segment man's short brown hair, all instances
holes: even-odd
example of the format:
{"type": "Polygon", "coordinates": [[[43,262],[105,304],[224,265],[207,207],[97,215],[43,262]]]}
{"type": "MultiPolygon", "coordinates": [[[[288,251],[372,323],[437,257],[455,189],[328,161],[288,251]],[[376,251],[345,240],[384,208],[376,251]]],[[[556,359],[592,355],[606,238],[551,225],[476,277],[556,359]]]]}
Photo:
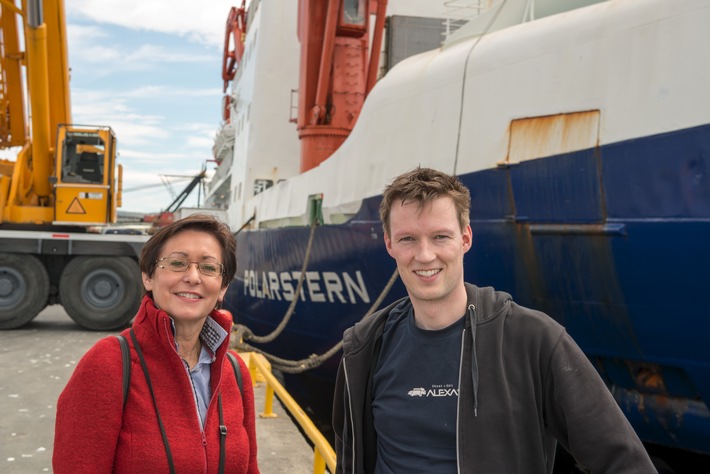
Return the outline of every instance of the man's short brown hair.
{"type": "Polygon", "coordinates": [[[390,221],[391,207],[395,201],[401,200],[403,205],[409,203],[417,203],[420,210],[425,204],[430,203],[441,197],[449,197],[453,200],[459,219],[461,231],[469,224],[469,214],[471,203],[470,191],[457,177],[429,168],[418,167],[397,177],[385,188],[379,210],[380,218],[385,234],[390,235],[390,221]]]}
{"type": "Polygon", "coordinates": [[[165,243],[171,238],[182,231],[189,230],[204,232],[215,237],[219,244],[222,252],[222,264],[225,272],[222,276],[222,288],[226,287],[232,280],[236,272],[236,240],[229,227],[214,216],[206,214],[192,214],[182,219],[175,221],[159,230],[146,242],[141,251],[139,261],[140,270],[152,278],[156,268],[156,264],[165,243]]]}

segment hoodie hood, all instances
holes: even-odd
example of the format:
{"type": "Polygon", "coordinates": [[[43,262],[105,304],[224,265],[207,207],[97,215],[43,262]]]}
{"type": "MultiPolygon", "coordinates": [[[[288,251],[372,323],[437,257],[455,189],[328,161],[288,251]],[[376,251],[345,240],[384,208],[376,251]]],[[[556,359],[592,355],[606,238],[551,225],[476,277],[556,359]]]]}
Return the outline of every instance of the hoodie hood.
{"type": "MultiPolygon", "coordinates": [[[[412,310],[412,306],[409,297],[404,297],[394,302],[357,323],[344,333],[344,353],[357,352],[370,338],[374,332],[376,337],[380,336],[385,323],[390,318],[397,319],[407,317],[412,310]]],[[[467,308],[468,316],[467,328],[472,327],[475,335],[475,326],[489,322],[509,310],[512,297],[507,293],[495,290],[491,287],[484,287],[480,288],[474,285],[465,283],[467,295],[467,308]],[[472,307],[475,314],[471,315],[472,307]]]]}
{"type": "MultiPolygon", "coordinates": [[[[466,284],[467,297],[467,317],[464,332],[470,333],[470,336],[466,342],[471,344],[471,348],[470,352],[471,356],[470,366],[473,394],[473,409],[474,417],[478,417],[478,401],[479,371],[476,339],[478,324],[484,324],[494,319],[508,310],[512,298],[508,293],[496,291],[491,287],[479,288],[470,284],[466,284]]],[[[464,355],[462,353],[461,374],[467,365],[463,359],[464,355]]]]}
{"type": "Polygon", "coordinates": [[[512,299],[511,295],[502,291],[497,291],[491,287],[478,287],[474,285],[466,283],[465,285],[468,299],[468,307],[474,305],[477,315],[476,320],[477,324],[483,324],[504,314],[509,310],[512,299]]]}

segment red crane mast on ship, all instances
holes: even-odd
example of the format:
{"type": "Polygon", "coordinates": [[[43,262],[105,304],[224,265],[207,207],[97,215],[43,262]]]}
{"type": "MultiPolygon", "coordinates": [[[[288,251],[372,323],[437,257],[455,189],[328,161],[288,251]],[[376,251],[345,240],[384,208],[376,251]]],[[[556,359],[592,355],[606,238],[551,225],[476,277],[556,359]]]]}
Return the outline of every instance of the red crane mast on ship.
{"type": "MultiPolygon", "coordinates": [[[[304,172],[317,166],[335,152],[352,131],[366,97],[377,79],[387,6],[387,0],[299,0],[298,13],[298,37],[301,44],[297,128],[301,142],[300,172],[304,172]],[[375,15],[374,23],[370,20],[371,14],[375,15]]],[[[222,72],[225,93],[243,57],[245,36],[248,24],[246,4],[244,0],[239,8],[231,7],[226,24],[222,72]]],[[[224,94],[223,119],[229,121],[230,94],[224,94]]]]}
{"type": "Polygon", "coordinates": [[[301,48],[297,129],[301,143],[301,173],[317,166],[335,152],[351,132],[367,95],[377,78],[387,4],[387,0],[299,0],[299,15],[298,32],[301,48]],[[376,12],[374,27],[370,26],[370,12],[376,12]],[[369,44],[372,28],[372,49],[369,44]]]}

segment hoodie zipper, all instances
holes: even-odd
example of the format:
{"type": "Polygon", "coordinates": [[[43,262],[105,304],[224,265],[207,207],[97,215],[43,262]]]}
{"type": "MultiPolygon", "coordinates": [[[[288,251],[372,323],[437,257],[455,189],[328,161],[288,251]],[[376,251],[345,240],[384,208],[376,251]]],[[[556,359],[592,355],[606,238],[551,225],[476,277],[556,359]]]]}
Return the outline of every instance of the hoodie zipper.
{"type": "MultiPolygon", "coordinates": [[[[461,400],[463,364],[464,353],[466,334],[466,328],[463,329],[461,339],[461,347],[459,365],[459,378],[458,382],[459,394],[457,401],[456,420],[456,455],[457,473],[461,473],[460,446],[459,430],[460,414],[459,416],[461,400]]],[[[467,308],[472,317],[472,356],[475,362],[475,337],[477,320],[475,312],[476,308],[474,304],[469,304],[467,308]]],[[[477,417],[477,384],[472,372],[472,380],[474,396],[474,416],[477,417]]],[[[472,371],[474,370],[472,362],[472,371]]]]}

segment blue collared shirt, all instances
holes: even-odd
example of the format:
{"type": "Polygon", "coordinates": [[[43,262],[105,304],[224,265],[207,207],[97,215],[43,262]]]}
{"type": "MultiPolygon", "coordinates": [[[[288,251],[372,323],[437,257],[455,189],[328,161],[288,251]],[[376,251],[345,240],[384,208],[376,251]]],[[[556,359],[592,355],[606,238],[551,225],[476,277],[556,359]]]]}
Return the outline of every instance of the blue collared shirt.
{"type": "MultiPolygon", "coordinates": [[[[210,380],[211,365],[216,359],[215,355],[217,350],[227,337],[228,334],[215,320],[208,316],[206,319],[200,334],[200,338],[202,346],[199,358],[197,363],[191,370],[185,362],[186,369],[192,385],[198,415],[202,426],[204,426],[208,405],[211,397],[210,380]]],[[[175,331],[174,326],[173,322],[173,331],[175,331]]],[[[178,345],[176,342],[176,350],[178,345]]]]}

